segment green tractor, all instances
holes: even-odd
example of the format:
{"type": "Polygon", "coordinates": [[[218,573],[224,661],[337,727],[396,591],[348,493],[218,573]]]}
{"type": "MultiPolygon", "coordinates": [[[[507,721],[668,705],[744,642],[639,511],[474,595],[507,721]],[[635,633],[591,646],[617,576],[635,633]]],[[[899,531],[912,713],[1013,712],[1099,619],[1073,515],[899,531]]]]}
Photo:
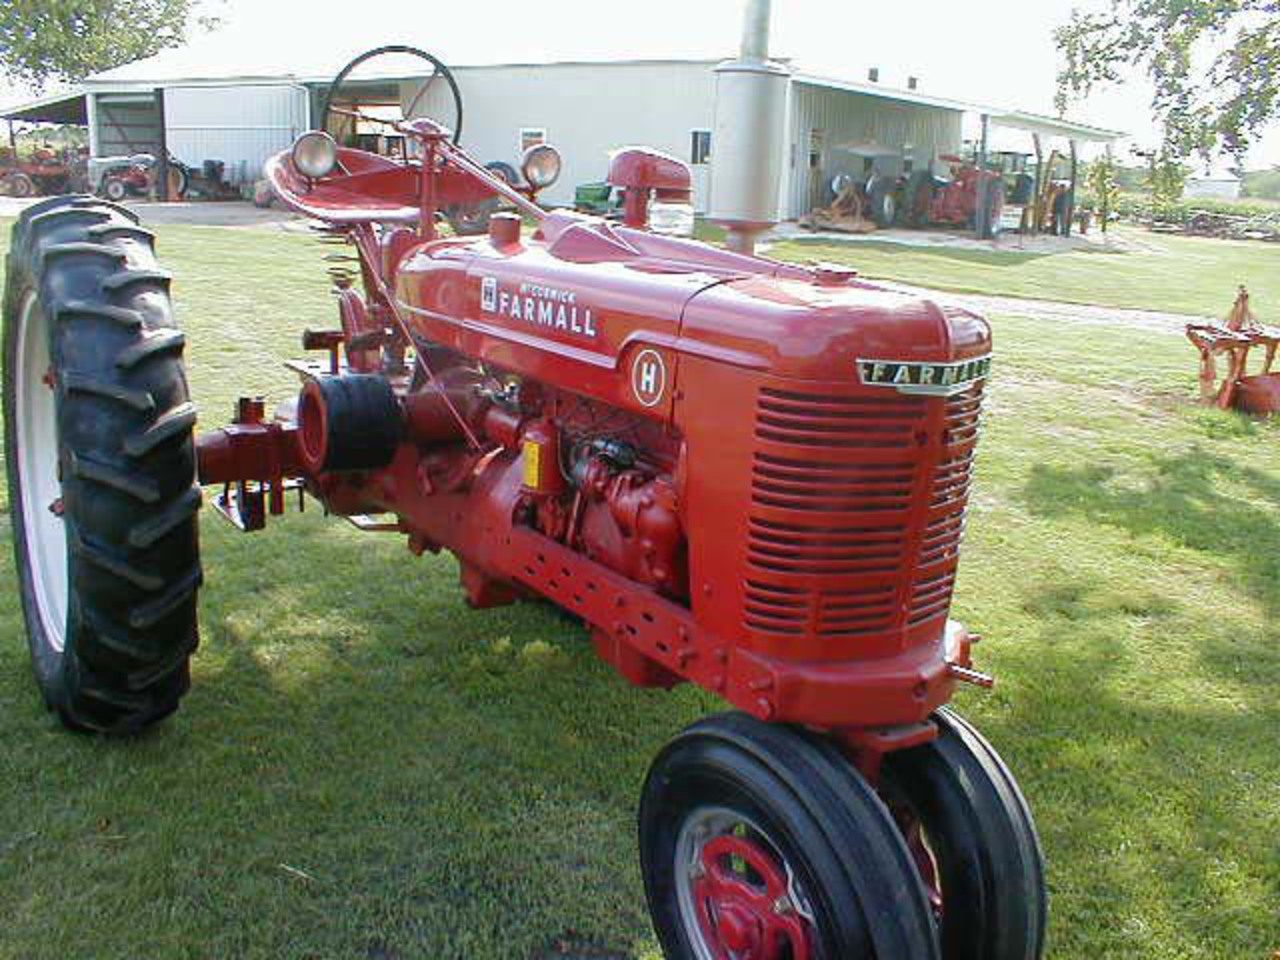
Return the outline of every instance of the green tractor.
{"type": "Polygon", "coordinates": [[[574,200],[574,210],[613,219],[621,218],[623,206],[623,192],[605,181],[595,181],[578,185],[575,189],[574,200]]]}

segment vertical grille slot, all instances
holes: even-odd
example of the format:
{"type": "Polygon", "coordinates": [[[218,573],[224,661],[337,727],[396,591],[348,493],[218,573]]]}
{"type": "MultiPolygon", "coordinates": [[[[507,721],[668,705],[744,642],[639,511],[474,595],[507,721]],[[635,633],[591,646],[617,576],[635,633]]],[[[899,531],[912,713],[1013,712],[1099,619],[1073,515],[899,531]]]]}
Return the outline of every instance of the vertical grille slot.
{"type": "Polygon", "coordinates": [[[965,527],[965,512],[972,478],[976,441],[979,434],[981,405],[984,384],[980,382],[972,388],[945,401],[943,416],[943,453],[930,481],[929,513],[919,544],[915,578],[912,585],[907,621],[910,627],[948,614],[953,590],[960,543],[965,527]]]}

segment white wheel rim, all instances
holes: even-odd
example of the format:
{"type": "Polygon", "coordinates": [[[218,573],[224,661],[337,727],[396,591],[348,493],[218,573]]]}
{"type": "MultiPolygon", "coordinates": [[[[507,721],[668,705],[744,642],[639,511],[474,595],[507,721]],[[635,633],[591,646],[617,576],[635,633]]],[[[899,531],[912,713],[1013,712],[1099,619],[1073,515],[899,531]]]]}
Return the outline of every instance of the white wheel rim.
{"type": "Polygon", "coordinates": [[[64,649],[68,599],[67,544],[64,521],[52,508],[61,501],[62,493],[58,472],[58,443],[55,392],[48,378],[51,368],[48,322],[33,293],[28,294],[20,309],[17,336],[15,399],[17,462],[26,556],[39,622],[50,645],[60,653],[64,649]]]}
{"type": "MultiPolygon", "coordinates": [[[[707,940],[702,928],[693,887],[701,862],[703,848],[710,840],[743,828],[757,840],[777,852],[777,845],[752,819],[739,812],[721,806],[703,806],[693,810],[682,825],[675,842],[674,873],[678,909],[682,925],[698,960],[717,960],[717,951],[707,940]]],[[[812,924],[815,918],[809,899],[799,887],[789,866],[779,852],[788,880],[788,894],[795,909],[812,924]]],[[[820,956],[821,945],[815,945],[820,956]]]]}

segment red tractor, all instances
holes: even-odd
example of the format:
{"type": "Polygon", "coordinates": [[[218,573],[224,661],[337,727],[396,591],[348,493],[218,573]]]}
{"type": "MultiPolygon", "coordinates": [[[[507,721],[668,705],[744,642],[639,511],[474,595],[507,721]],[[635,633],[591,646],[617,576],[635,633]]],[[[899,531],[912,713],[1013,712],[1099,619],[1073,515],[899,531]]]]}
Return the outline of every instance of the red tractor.
{"type": "MultiPolygon", "coordinates": [[[[693,681],[738,710],[705,718],[676,736],[651,765],[639,805],[639,859],[654,926],[667,957],[706,960],[816,960],[820,958],[1035,960],[1042,955],[1047,910],[1042,855],[1029,808],[991,744],[947,705],[958,683],[991,683],[970,661],[975,636],[949,617],[992,343],[982,317],[862,281],[843,268],[808,268],[735,253],[646,230],[650,198],[688,199],[691,176],[682,162],[641,148],[615,155],[608,177],[628,198],[623,222],[539,207],[535,197],[559,175],[557,151],[540,145],[525,155],[520,188],[494,175],[456,145],[458,127],[419,117],[396,125],[414,147],[402,161],[341,147],[324,131],[309,132],[269,164],[268,177],[280,202],[327,225],[328,239],[355,249],[359,271],[337,277],[339,326],[301,335],[319,358],[291,364],[302,382],[296,399],[272,413],[246,395],[229,426],[197,435],[166,273],[156,263],[152,235],[126,210],[92,197],[62,197],[31,206],[15,226],[4,303],[5,444],[21,597],[37,679],[47,703],[71,729],[130,735],[172,714],[189,685],[188,661],[197,644],[197,514],[208,486],[213,509],[246,532],[260,530],[302,492],[365,529],[403,537],[414,554],[447,550],[456,556],[465,600],[476,609],[540,598],[580,618],[595,650],[633,684],[658,688],[693,681]],[[440,211],[496,197],[517,211],[494,213],[485,237],[441,236],[440,211]]],[[[451,74],[423,53],[443,80],[462,115],[451,74]]]]}
{"type": "Polygon", "coordinates": [[[938,225],[978,229],[978,212],[981,204],[986,203],[986,225],[990,233],[998,233],[1006,199],[1005,180],[999,172],[984,169],[953,154],[938,158],[950,165],[949,176],[938,176],[928,169],[916,171],[909,179],[906,191],[909,223],[919,227],[938,225]]]}
{"type": "Polygon", "coordinates": [[[72,151],[56,152],[49,144],[34,150],[26,160],[18,156],[8,147],[0,151],[0,196],[9,196],[24,199],[36,196],[66,192],[73,177],[74,156],[72,151]]]}

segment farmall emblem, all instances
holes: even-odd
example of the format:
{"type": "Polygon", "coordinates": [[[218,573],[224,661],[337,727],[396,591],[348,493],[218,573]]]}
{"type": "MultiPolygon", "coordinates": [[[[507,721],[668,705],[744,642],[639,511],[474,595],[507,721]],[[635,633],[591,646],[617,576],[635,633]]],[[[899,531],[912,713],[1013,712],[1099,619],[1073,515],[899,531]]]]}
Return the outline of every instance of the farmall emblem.
{"type": "Polygon", "coordinates": [[[667,370],[661,354],[652,349],[646,349],[639,352],[633,360],[631,374],[633,391],[638,401],[645,407],[652,407],[660,403],[666,393],[667,379],[667,370]]]}
{"type": "Polygon", "coordinates": [[[592,308],[579,302],[576,291],[532,283],[521,283],[515,288],[504,288],[495,277],[481,277],[480,304],[482,312],[497,314],[504,318],[524,322],[544,329],[560,331],[584,338],[595,339],[598,335],[592,308]]]}
{"type": "Polygon", "coordinates": [[[870,360],[858,359],[855,365],[863,385],[889,387],[903,394],[934,396],[948,396],[962,392],[989,375],[992,356],[987,356],[950,363],[926,363],[911,361],[870,360]]]}

